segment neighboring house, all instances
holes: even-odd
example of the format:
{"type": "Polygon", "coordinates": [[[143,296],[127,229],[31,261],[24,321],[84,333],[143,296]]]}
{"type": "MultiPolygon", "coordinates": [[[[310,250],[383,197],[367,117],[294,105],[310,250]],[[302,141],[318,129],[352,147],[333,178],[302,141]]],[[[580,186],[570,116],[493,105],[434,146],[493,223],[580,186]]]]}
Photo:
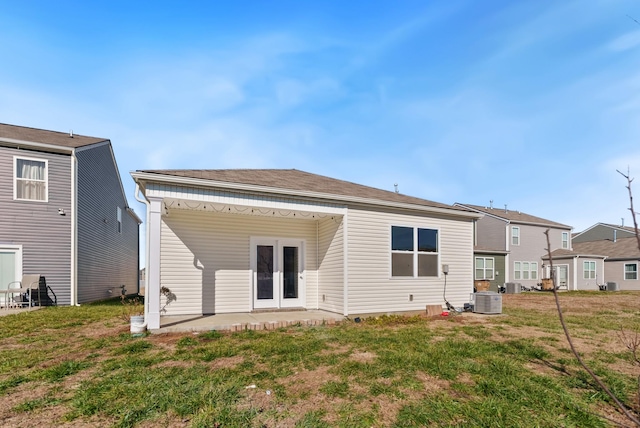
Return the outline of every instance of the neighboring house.
{"type": "Polygon", "coordinates": [[[604,223],[598,223],[581,232],[574,234],[572,240],[573,244],[584,242],[604,240],[615,240],[619,238],[635,237],[635,228],[622,225],[618,226],[604,223]]]}
{"type": "Polygon", "coordinates": [[[473,282],[473,222],[480,216],[464,209],[296,170],[158,170],[132,172],[137,187],[136,196],[141,190],[147,204],[147,322],[150,329],[160,328],[161,287],[170,288],[174,300],[162,311],[168,315],[187,314],[194,315],[288,309],[319,309],[347,315],[424,310],[427,304],[443,304],[446,283],[446,300],[459,307],[469,300],[473,282]]]}
{"type": "MultiPolygon", "coordinates": [[[[559,249],[554,250],[551,254],[554,270],[557,274],[557,283],[560,288],[565,288],[569,290],[598,290],[600,285],[604,284],[604,279],[606,275],[606,270],[604,261],[606,257],[597,252],[593,252],[581,244],[577,244],[573,243],[573,250],[559,249]],[[565,278],[569,279],[565,286],[565,278]]],[[[543,259],[547,266],[551,264],[549,256],[545,255],[543,259]]]]}
{"type": "MultiPolygon", "coordinates": [[[[495,291],[499,285],[509,282],[521,283],[525,287],[533,287],[540,283],[542,278],[551,276],[543,260],[547,246],[545,231],[549,228],[549,236],[552,250],[559,249],[571,249],[571,226],[566,225],[517,211],[498,208],[456,203],[455,206],[473,211],[484,215],[476,222],[475,229],[474,254],[475,280],[491,280],[491,288],[495,291]]],[[[556,268],[560,287],[568,288],[572,280],[567,266],[559,264],[556,268]]]]}
{"type": "Polygon", "coordinates": [[[103,138],[97,138],[4,124],[0,124],[0,241],[0,287],[5,288],[12,281],[20,280],[23,274],[42,274],[55,295],[58,304],[71,305],[108,298],[123,285],[130,292],[136,292],[138,285],[138,232],[140,220],[129,207],[123,189],[110,141],[103,138]]]}
{"type": "Polygon", "coordinates": [[[620,290],[640,290],[640,281],[638,272],[640,259],[640,252],[637,238],[634,236],[622,238],[604,239],[591,241],[574,244],[574,250],[594,254],[601,254],[604,260],[604,275],[602,283],[607,282],[616,282],[620,290]]]}

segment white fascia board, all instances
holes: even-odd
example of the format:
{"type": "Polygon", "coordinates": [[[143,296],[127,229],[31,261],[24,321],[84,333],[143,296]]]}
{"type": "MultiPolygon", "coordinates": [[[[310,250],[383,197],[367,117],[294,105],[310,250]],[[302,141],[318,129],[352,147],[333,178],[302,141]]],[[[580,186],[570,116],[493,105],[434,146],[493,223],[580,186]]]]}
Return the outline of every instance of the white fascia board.
{"type": "MultiPolygon", "coordinates": [[[[470,219],[481,218],[482,216],[476,213],[467,213],[452,209],[433,207],[404,203],[397,203],[367,198],[355,197],[308,191],[303,191],[246,184],[215,181],[211,180],[171,176],[138,172],[130,172],[136,182],[143,181],[151,181],[165,183],[215,188],[219,188],[258,193],[268,193],[289,196],[295,196],[305,198],[344,202],[385,207],[390,208],[398,208],[461,217],[470,219]]],[[[140,183],[142,188],[146,188],[140,183]]]]}
{"type": "Polygon", "coordinates": [[[67,147],[42,143],[19,140],[8,138],[0,138],[0,145],[7,145],[11,147],[19,148],[23,147],[28,148],[38,149],[49,152],[62,153],[69,154],[73,153],[75,149],[71,147],[67,147]]]}

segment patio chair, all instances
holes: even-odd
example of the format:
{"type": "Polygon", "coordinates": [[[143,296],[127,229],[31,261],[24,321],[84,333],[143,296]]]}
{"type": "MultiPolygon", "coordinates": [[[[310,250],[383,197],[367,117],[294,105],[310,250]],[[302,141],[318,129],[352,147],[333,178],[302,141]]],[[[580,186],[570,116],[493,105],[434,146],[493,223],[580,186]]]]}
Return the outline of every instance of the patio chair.
{"type": "MultiPolygon", "coordinates": [[[[9,283],[6,290],[0,290],[0,294],[4,294],[5,307],[8,309],[10,305],[13,305],[21,307],[25,305],[31,306],[34,301],[33,296],[34,291],[38,293],[39,296],[39,292],[40,274],[32,274],[30,275],[23,275],[22,281],[16,281],[9,283]]],[[[39,297],[38,296],[38,301],[40,301],[39,297]]]]}

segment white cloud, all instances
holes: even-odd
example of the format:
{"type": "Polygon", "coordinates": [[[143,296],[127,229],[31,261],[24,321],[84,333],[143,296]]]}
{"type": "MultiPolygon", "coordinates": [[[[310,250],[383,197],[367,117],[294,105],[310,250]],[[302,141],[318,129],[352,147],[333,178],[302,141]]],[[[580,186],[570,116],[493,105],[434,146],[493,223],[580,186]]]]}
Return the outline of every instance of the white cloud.
{"type": "Polygon", "coordinates": [[[617,37],[612,41],[608,44],[608,48],[613,51],[617,52],[626,51],[637,47],[640,43],[640,31],[636,30],[617,37]]]}

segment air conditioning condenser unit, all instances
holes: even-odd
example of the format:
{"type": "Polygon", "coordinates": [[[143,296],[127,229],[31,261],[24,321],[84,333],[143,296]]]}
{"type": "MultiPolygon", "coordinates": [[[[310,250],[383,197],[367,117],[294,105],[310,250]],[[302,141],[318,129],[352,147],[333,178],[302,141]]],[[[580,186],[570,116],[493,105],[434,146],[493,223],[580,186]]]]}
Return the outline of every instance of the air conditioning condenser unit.
{"type": "Polygon", "coordinates": [[[474,306],[473,313],[490,314],[502,314],[502,294],[490,291],[484,291],[480,292],[474,293],[474,306]]]}

